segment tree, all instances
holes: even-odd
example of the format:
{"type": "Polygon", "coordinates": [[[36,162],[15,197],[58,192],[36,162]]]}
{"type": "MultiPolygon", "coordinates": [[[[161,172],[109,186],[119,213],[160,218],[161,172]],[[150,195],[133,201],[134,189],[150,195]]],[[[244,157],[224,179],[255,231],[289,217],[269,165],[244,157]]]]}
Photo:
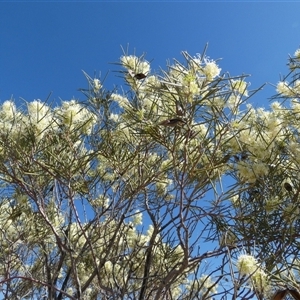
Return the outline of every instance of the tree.
{"type": "Polygon", "coordinates": [[[89,89],[81,89],[87,99],[83,103],[75,100],[63,101],[58,107],[37,99],[18,109],[12,99],[3,103],[0,112],[0,168],[2,195],[0,208],[1,240],[1,294],[6,299],[252,299],[266,299],[276,292],[280,299],[289,292],[295,298],[299,293],[299,178],[299,82],[300,50],[289,58],[291,73],[278,84],[275,99],[282,99],[282,104],[274,100],[269,111],[251,106],[248,101],[260,88],[250,92],[245,75],[235,77],[222,73],[215,60],[208,59],[205,52],[194,57],[183,51],[184,64],[175,60],[158,74],[151,73],[150,64],[145,58],[124,53],[120,59],[121,73],[127,85],[127,90],[106,91],[101,80],[85,74],[89,89]]]}

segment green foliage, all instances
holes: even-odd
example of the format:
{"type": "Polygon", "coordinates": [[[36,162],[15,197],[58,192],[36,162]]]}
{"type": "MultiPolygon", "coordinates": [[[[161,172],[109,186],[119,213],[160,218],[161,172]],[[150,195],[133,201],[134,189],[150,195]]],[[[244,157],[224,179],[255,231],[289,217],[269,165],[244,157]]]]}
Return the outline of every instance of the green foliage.
{"type": "Polygon", "coordinates": [[[249,99],[261,88],[250,91],[246,76],[232,77],[228,74],[223,74],[215,61],[209,59],[204,53],[194,57],[183,51],[183,63],[175,60],[158,74],[151,72],[150,64],[145,58],[124,54],[120,59],[121,72],[127,85],[127,91],[106,91],[100,80],[85,73],[89,89],[81,89],[88,99],[83,104],[75,100],[61,102],[60,106],[55,107],[37,100],[27,103],[25,108],[17,108],[12,100],[3,102],[0,111],[0,175],[2,186],[2,199],[0,205],[0,249],[2,295],[7,299],[155,299],[210,299],[214,297],[238,299],[267,298],[279,285],[297,290],[299,245],[299,149],[298,52],[290,59],[292,64],[292,83],[287,83],[286,78],[277,85],[278,98],[283,98],[283,104],[273,101],[270,111],[250,106],[249,99]],[[291,105],[283,106],[290,97],[291,105]]]}

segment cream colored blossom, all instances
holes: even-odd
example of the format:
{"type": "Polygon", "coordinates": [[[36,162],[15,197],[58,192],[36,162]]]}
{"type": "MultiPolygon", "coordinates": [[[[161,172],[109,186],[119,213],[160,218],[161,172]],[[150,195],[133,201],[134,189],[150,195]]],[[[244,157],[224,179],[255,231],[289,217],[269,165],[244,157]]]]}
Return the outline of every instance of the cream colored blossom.
{"type": "Polygon", "coordinates": [[[221,68],[219,68],[215,61],[207,61],[203,69],[203,71],[206,76],[208,81],[210,81],[214,79],[215,77],[219,76],[220,72],[221,72],[221,68]]]}
{"type": "Polygon", "coordinates": [[[231,88],[232,90],[237,92],[242,95],[247,96],[248,96],[247,87],[247,83],[245,81],[241,80],[232,80],[231,83],[231,88]]]}
{"type": "Polygon", "coordinates": [[[147,236],[151,238],[152,235],[154,231],[154,229],[153,225],[149,225],[148,229],[146,233],[147,236]]]}
{"type": "Polygon", "coordinates": [[[256,175],[257,176],[264,176],[268,174],[269,170],[268,165],[262,162],[258,162],[253,164],[253,171],[256,175]]]}
{"type": "Polygon", "coordinates": [[[167,193],[168,187],[174,182],[170,179],[166,178],[164,179],[159,180],[156,182],[156,186],[158,194],[163,195],[166,193],[167,193]]]}
{"type": "Polygon", "coordinates": [[[239,195],[235,195],[233,196],[229,199],[234,206],[238,206],[238,205],[240,202],[240,196],[239,195]]]}
{"type": "Polygon", "coordinates": [[[6,100],[2,105],[1,110],[0,112],[2,121],[7,120],[13,120],[16,116],[17,110],[14,102],[10,100],[6,100]]]}
{"type": "Polygon", "coordinates": [[[300,49],[297,49],[294,54],[295,58],[300,59],[300,49]]]}
{"type": "Polygon", "coordinates": [[[64,119],[64,123],[67,124],[71,124],[80,122],[82,119],[82,106],[74,100],[70,100],[72,101],[63,101],[61,108],[61,112],[62,116],[64,119]]]}
{"type": "Polygon", "coordinates": [[[268,277],[266,273],[260,268],[251,276],[251,281],[252,285],[255,289],[257,291],[261,293],[266,293],[270,289],[268,277]]]}
{"type": "Polygon", "coordinates": [[[139,236],[139,242],[138,240],[139,245],[144,246],[150,241],[151,237],[148,235],[143,235],[143,234],[139,236]]]}
{"type": "Polygon", "coordinates": [[[171,65],[169,70],[169,74],[172,79],[176,79],[176,82],[182,82],[185,76],[188,75],[188,70],[183,66],[177,63],[173,65],[171,65]]]}
{"type": "Polygon", "coordinates": [[[208,134],[208,130],[207,125],[203,123],[198,123],[200,124],[194,123],[196,124],[193,124],[192,130],[198,135],[203,138],[204,137],[208,134]]]}
{"type": "Polygon", "coordinates": [[[137,241],[139,238],[139,236],[137,232],[136,228],[129,226],[128,225],[128,229],[126,231],[126,243],[127,243],[129,247],[134,247],[136,245],[137,241]]]}
{"type": "Polygon", "coordinates": [[[94,80],[93,78],[93,85],[94,91],[95,93],[99,91],[102,87],[101,83],[99,79],[95,78],[94,80]]]}
{"type": "Polygon", "coordinates": [[[257,179],[257,178],[254,172],[253,171],[252,167],[246,163],[242,162],[239,162],[237,166],[238,173],[242,181],[250,183],[254,183],[257,179]]]}
{"type": "Polygon", "coordinates": [[[206,100],[206,105],[222,110],[224,108],[225,104],[224,98],[220,97],[213,97],[213,99],[206,100]]]}
{"type": "Polygon", "coordinates": [[[170,169],[171,167],[172,169],[173,164],[172,160],[168,158],[167,158],[161,162],[160,170],[165,172],[166,171],[170,169]]]}
{"type": "Polygon", "coordinates": [[[184,76],[182,81],[183,87],[183,91],[190,96],[191,96],[190,100],[194,99],[191,97],[199,94],[200,90],[199,86],[196,80],[196,77],[191,74],[189,74],[184,76]]]}
{"type": "Polygon", "coordinates": [[[297,95],[299,95],[300,93],[300,80],[295,80],[294,84],[293,85],[293,92],[297,95]]]}
{"type": "Polygon", "coordinates": [[[63,101],[61,107],[56,108],[55,111],[56,114],[62,123],[68,126],[72,129],[76,127],[80,128],[81,131],[88,134],[90,133],[93,126],[96,123],[97,119],[95,115],[76,101],[77,100],[73,100],[69,101],[63,101]]]}
{"type": "Polygon", "coordinates": [[[104,195],[99,195],[96,199],[92,200],[91,203],[92,205],[98,208],[103,208],[105,209],[109,207],[110,199],[107,197],[102,196],[104,195]]]}
{"type": "Polygon", "coordinates": [[[255,257],[254,257],[251,255],[243,254],[239,256],[237,262],[237,268],[239,272],[243,275],[250,275],[254,273],[258,268],[258,263],[255,257]]]}
{"type": "Polygon", "coordinates": [[[140,225],[142,224],[142,220],[143,216],[141,212],[140,212],[138,209],[132,219],[133,225],[135,226],[140,225]]]}
{"type": "Polygon", "coordinates": [[[230,96],[227,101],[226,104],[227,107],[231,109],[231,110],[235,115],[238,114],[239,110],[239,106],[241,102],[241,96],[239,95],[230,95],[230,96]]]}
{"type": "Polygon", "coordinates": [[[113,93],[111,96],[111,100],[115,101],[119,104],[121,108],[125,108],[124,109],[129,107],[130,105],[130,104],[129,100],[125,97],[118,94],[113,93]]]}
{"type": "Polygon", "coordinates": [[[300,146],[298,142],[292,142],[294,141],[290,142],[287,146],[287,150],[288,149],[291,155],[291,158],[296,161],[300,163],[300,146]]]}
{"type": "Polygon", "coordinates": [[[152,76],[147,76],[145,83],[146,86],[152,88],[159,88],[161,84],[160,81],[157,76],[151,75],[152,76]]]}
{"type": "MultiPolygon", "coordinates": [[[[10,136],[14,136],[15,137],[19,136],[19,133],[25,128],[22,124],[22,120],[24,119],[24,115],[20,112],[18,112],[14,103],[12,100],[6,100],[2,105],[0,111],[0,130],[3,132],[9,132],[10,136]]],[[[1,146],[0,147],[1,151],[3,150],[1,146]]]]}
{"type": "Polygon", "coordinates": [[[118,114],[111,113],[109,117],[109,119],[115,122],[118,122],[120,118],[120,115],[118,114]]]}
{"type": "Polygon", "coordinates": [[[293,90],[290,88],[288,82],[282,82],[282,81],[278,83],[276,89],[277,93],[283,95],[283,96],[292,97],[294,94],[293,90]]]}
{"type": "Polygon", "coordinates": [[[204,293],[206,290],[210,290],[209,293],[209,294],[213,294],[217,292],[217,284],[214,283],[210,276],[204,274],[198,279],[199,283],[203,290],[204,293]]]}
{"type": "Polygon", "coordinates": [[[120,60],[123,66],[127,68],[129,68],[133,70],[135,69],[138,64],[139,60],[139,58],[135,56],[131,55],[128,56],[126,55],[122,56],[121,56],[120,60]]]}
{"type": "Polygon", "coordinates": [[[276,101],[274,101],[271,105],[272,110],[276,112],[281,112],[283,108],[280,102],[276,101]]]}
{"type": "Polygon", "coordinates": [[[41,137],[45,134],[45,130],[50,129],[56,129],[57,127],[57,123],[53,121],[54,117],[52,112],[49,106],[39,100],[35,100],[33,101],[28,103],[27,105],[28,113],[28,117],[22,119],[28,124],[25,125],[32,127],[36,133],[36,137],[43,138],[41,137]]]}
{"type": "Polygon", "coordinates": [[[136,73],[140,73],[147,74],[150,72],[150,63],[137,57],[132,55],[126,56],[128,55],[125,55],[120,58],[121,62],[122,65],[126,68],[136,73]]]}
{"type": "Polygon", "coordinates": [[[274,211],[278,209],[282,202],[282,199],[280,197],[276,196],[275,197],[268,199],[266,199],[264,209],[267,211],[265,212],[270,212],[274,211]]]}
{"type": "Polygon", "coordinates": [[[194,71],[195,72],[202,71],[201,61],[202,60],[196,57],[195,57],[189,61],[190,69],[194,71]]]}

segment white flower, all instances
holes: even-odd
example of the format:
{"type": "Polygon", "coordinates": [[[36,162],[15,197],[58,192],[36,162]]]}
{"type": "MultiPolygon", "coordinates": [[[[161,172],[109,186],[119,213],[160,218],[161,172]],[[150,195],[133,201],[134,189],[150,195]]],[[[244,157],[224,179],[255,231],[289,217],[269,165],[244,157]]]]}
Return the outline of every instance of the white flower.
{"type": "Polygon", "coordinates": [[[210,276],[203,274],[199,279],[199,283],[201,283],[202,288],[205,291],[209,289],[209,294],[213,294],[217,292],[217,284],[215,284],[212,280],[210,276]]]}
{"type": "Polygon", "coordinates": [[[122,96],[118,94],[113,93],[111,96],[111,99],[114,101],[118,102],[118,104],[119,104],[121,108],[127,108],[131,105],[130,104],[129,100],[125,97],[122,96]]]}
{"type": "Polygon", "coordinates": [[[245,96],[248,96],[248,93],[246,89],[247,89],[247,83],[245,81],[241,80],[232,80],[231,83],[231,89],[234,91],[239,92],[237,93],[241,94],[245,96]]]}
{"type": "Polygon", "coordinates": [[[229,199],[234,206],[238,206],[238,205],[240,201],[240,196],[239,195],[235,195],[233,196],[229,199]]]}
{"type": "Polygon", "coordinates": [[[136,66],[137,66],[139,61],[138,57],[131,55],[129,56],[123,56],[120,58],[122,65],[126,68],[133,70],[135,70],[136,66]]]}
{"type": "Polygon", "coordinates": [[[204,74],[206,75],[208,80],[210,81],[212,80],[220,74],[221,70],[215,62],[216,61],[209,61],[211,62],[207,62],[203,70],[204,74]]]}
{"type": "Polygon", "coordinates": [[[109,119],[115,122],[118,122],[119,121],[120,115],[112,113],[111,113],[109,117],[109,119]]]}
{"type": "Polygon", "coordinates": [[[271,109],[272,107],[273,111],[277,112],[278,110],[278,112],[282,111],[282,107],[280,102],[276,101],[275,101],[271,104],[271,109]]]}
{"type": "Polygon", "coordinates": [[[238,173],[241,179],[245,182],[252,183],[256,182],[257,178],[260,176],[262,176],[268,173],[268,168],[262,163],[255,163],[249,164],[242,161],[243,162],[239,162],[237,166],[238,173]]]}
{"type": "Polygon", "coordinates": [[[139,73],[148,74],[150,71],[150,63],[137,57],[132,55],[128,56],[125,55],[120,58],[121,62],[121,63],[125,68],[135,72],[135,73],[139,73]]]}
{"type": "Polygon", "coordinates": [[[17,112],[16,107],[14,102],[10,100],[6,100],[2,105],[1,118],[7,120],[13,120],[17,112]]]}
{"type": "Polygon", "coordinates": [[[240,95],[230,95],[226,104],[227,107],[231,109],[231,110],[234,114],[238,114],[239,110],[239,108],[241,101],[242,100],[240,95]]]}
{"type": "Polygon", "coordinates": [[[257,269],[258,268],[258,264],[256,258],[251,255],[243,254],[238,257],[237,264],[237,268],[239,272],[243,275],[250,275],[254,273],[257,269]]]}
{"type": "Polygon", "coordinates": [[[300,59],[300,49],[297,49],[294,54],[295,58],[300,59]]]}
{"type": "Polygon", "coordinates": [[[267,292],[269,288],[268,281],[268,277],[267,275],[258,264],[256,258],[251,255],[243,254],[245,255],[240,255],[237,262],[237,268],[241,275],[250,275],[251,277],[249,278],[251,283],[252,287],[258,290],[262,293],[267,292]]]}
{"type": "Polygon", "coordinates": [[[75,100],[70,100],[72,101],[63,101],[62,105],[61,107],[56,109],[55,111],[58,116],[61,120],[62,123],[69,126],[73,129],[77,124],[79,128],[81,124],[82,126],[80,129],[84,132],[88,134],[91,131],[92,127],[97,120],[96,116],[87,109],[80,104],[75,100]]]}
{"type": "Polygon", "coordinates": [[[110,199],[108,198],[106,198],[102,195],[99,196],[99,197],[91,201],[93,202],[90,203],[96,207],[104,208],[104,209],[108,208],[110,203],[110,199]]]}
{"type": "Polygon", "coordinates": [[[54,124],[53,119],[53,113],[49,106],[39,100],[35,100],[27,104],[28,116],[24,116],[23,120],[26,124],[26,126],[31,127],[32,127],[38,138],[40,138],[44,135],[46,130],[54,127],[57,128],[57,125],[54,124]]]}
{"type": "Polygon", "coordinates": [[[269,290],[268,276],[267,275],[263,270],[259,268],[253,275],[251,278],[251,282],[253,287],[261,293],[266,292],[269,290]]]}
{"type": "Polygon", "coordinates": [[[294,83],[293,88],[293,90],[295,94],[299,94],[300,92],[300,80],[296,80],[294,83]]]}
{"type": "Polygon", "coordinates": [[[264,176],[268,174],[269,170],[268,166],[265,163],[259,162],[253,164],[253,170],[256,176],[264,176]]]}
{"type": "Polygon", "coordinates": [[[133,225],[137,226],[135,225],[141,225],[142,223],[142,217],[143,217],[141,212],[138,211],[140,210],[137,210],[135,215],[133,217],[133,221],[132,219],[133,225]]]}
{"type": "Polygon", "coordinates": [[[102,86],[100,80],[95,78],[93,81],[94,92],[98,92],[101,88],[102,86]]]}
{"type": "Polygon", "coordinates": [[[278,83],[276,89],[277,93],[283,95],[283,96],[287,96],[289,97],[294,95],[293,91],[289,86],[288,82],[282,82],[282,81],[278,83]]]}

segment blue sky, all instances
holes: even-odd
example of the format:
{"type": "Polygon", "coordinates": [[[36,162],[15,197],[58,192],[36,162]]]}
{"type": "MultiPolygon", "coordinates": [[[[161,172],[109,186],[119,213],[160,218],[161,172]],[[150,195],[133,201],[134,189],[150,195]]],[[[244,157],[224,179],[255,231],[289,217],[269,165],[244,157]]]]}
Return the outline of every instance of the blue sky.
{"type": "MultiPolygon", "coordinates": [[[[147,1],[74,2],[2,2],[0,8],[0,103],[12,97],[18,101],[22,96],[27,102],[37,98],[44,100],[52,90],[51,101],[68,100],[73,97],[83,100],[84,96],[76,90],[87,85],[81,70],[85,71],[92,76],[101,72],[102,78],[110,70],[107,82],[108,87],[112,87],[113,83],[121,84],[115,72],[119,67],[109,63],[117,61],[122,53],[120,45],[126,48],[129,43],[129,52],[140,55],[145,51],[147,60],[152,60],[152,71],[158,70],[166,65],[166,60],[174,58],[181,59],[180,52],[185,49],[192,55],[201,53],[206,43],[210,43],[207,53],[213,59],[222,58],[220,65],[223,71],[228,71],[231,75],[250,74],[251,87],[255,88],[266,82],[276,83],[279,79],[279,73],[287,74],[286,61],[289,53],[293,54],[300,44],[300,2],[191,2],[187,1],[177,2],[173,1],[159,2],[147,1]]],[[[257,105],[268,106],[268,98],[276,92],[271,86],[251,100],[257,105]]]]}

